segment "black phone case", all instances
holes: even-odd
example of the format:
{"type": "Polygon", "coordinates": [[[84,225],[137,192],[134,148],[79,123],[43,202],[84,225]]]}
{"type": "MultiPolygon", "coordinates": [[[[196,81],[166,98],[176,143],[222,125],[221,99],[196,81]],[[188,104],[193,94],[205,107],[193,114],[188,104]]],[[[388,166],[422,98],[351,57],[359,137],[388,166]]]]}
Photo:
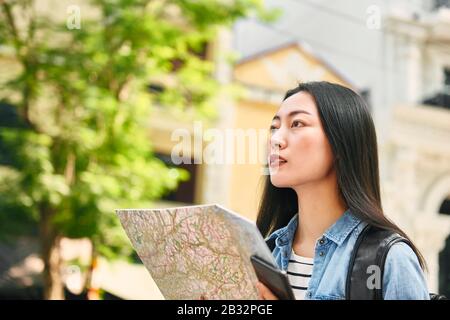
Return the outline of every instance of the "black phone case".
{"type": "Polygon", "coordinates": [[[250,258],[252,264],[255,270],[258,279],[267,287],[281,300],[295,300],[295,297],[288,279],[287,275],[280,270],[274,267],[268,263],[264,260],[253,254],[250,258]]]}

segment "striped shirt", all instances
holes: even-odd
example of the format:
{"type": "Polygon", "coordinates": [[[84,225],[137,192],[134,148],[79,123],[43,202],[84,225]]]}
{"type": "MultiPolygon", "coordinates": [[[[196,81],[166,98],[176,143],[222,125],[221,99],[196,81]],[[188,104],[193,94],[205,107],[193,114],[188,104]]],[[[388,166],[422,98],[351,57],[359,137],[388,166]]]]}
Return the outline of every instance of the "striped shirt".
{"type": "Polygon", "coordinates": [[[290,256],[287,272],[288,278],[292,288],[295,296],[297,300],[304,300],[305,294],[308,288],[308,285],[311,278],[313,267],[313,258],[309,258],[296,255],[292,249],[291,254],[291,258],[290,256]]]}

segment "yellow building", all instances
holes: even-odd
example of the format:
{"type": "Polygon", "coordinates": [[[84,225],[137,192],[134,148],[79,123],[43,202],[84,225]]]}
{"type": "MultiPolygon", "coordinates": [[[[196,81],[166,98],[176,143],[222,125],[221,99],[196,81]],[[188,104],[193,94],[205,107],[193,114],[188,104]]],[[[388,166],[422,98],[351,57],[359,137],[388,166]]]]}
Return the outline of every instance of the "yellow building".
{"type": "MultiPolygon", "coordinates": [[[[241,60],[233,66],[222,66],[227,63],[215,54],[229,48],[226,43],[230,35],[225,30],[219,35],[217,44],[213,45],[209,57],[214,60],[219,71],[215,76],[224,83],[237,85],[243,89],[238,99],[227,96],[222,99],[217,123],[206,124],[203,129],[215,126],[226,140],[223,147],[223,164],[205,163],[204,155],[208,142],[204,141],[203,148],[192,152],[192,156],[202,160],[200,164],[183,167],[190,171],[194,180],[184,184],[190,187],[186,189],[182,184],[183,191],[189,193],[188,201],[176,201],[155,204],[171,206],[198,203],[218,203],[255,221],[263,184],[265,159],[266,138],[259,133],[267,133],[272,118],[276,112],[286,91],[294,87],[300,82],[324,80],[341,84],[357,90],[353,84],[310,49],[308,45],[296,42],[287,44],[267,50],[241,60]]],[[[155,152],[160,153],[168,157],[178,142],[169,139],[174,129],[187,128],[191,132],[194,140],[194,125],[173,120],[166,116],[162,122],[159,115],[152,123],[151,134],[155,152]]],[[[183,194],[178,194],[178,199],[183,199],[183,194]]]]}
{"type": "MultiPolygon", "coordinates": [[[[233,128],[253,128],[267,131],[271,122],[287,90],[295,87],[299,82],[316,81],[327,81],[341,84],[351,88],[356,89],[354,85],[324,60],[314,53],[307,44],[293,42],[257,54],[241,60],[234,68],[233,81],[244,86],[246,90],[246,96],[235,103],[235,118],[233,124],[233,128]]],[[[259,199],[263,184],[261,165],[246,165],[234,165],[231,170],[230,194],[228,206],[252,219],[256,218],[259,199]]],[[[261,141],[263,150],[267,141],[261,141]]]]}

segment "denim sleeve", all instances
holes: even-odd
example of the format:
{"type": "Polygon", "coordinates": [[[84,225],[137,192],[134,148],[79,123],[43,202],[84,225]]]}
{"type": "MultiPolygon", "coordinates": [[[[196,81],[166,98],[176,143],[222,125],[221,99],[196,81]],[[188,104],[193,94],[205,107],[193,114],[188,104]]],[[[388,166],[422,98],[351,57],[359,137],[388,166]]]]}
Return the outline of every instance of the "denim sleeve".
{"type": "Polygon", "coordinates": [[[386,258],[384,270],[383,283],[383,298],[386,300],[429,300],[429,294],[424,274],[420,266],[418,258],[410,246],[405,243],[401,242],[393,245],[390,249],[386,258]]]}

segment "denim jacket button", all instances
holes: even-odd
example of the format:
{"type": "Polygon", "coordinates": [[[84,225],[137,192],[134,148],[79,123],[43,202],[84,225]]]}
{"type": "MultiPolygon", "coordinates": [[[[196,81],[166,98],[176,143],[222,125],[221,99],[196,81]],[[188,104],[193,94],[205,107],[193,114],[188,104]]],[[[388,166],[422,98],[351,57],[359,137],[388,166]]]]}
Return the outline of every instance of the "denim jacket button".
{"type": "Polygon", "coordinates": [[[326,242],[324,241],[326,240],[322,239],[318,242],[322,245],[326,242]]]}
{"type": "Polygon", "coordinates": [[[319,254],[320,256],[324,256],[324,252],[322,250],[319,254]]]}

